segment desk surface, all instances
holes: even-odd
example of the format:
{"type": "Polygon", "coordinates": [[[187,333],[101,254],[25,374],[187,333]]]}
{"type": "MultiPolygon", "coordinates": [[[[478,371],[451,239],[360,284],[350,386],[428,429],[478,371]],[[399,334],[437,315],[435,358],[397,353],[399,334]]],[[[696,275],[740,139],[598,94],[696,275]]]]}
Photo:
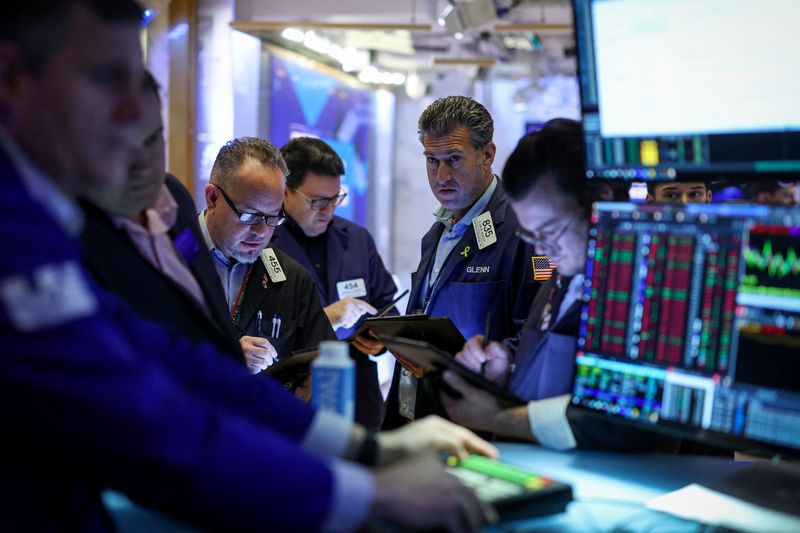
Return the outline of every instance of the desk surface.
{"type": "MultiPolygon", "coordinates": [[[[528,444],[500,443],[501,460],[572,485],[574,501],[570,503],[565,513],[534,519],[510,522],[491,527],[490,531],[514,532],[535,531],[618,531],[633,532],[657,530],[674,532],[697,531],[697,524],[669,516],[646,508],[645,503],[652,498],[680,488],[694,482],[712,481],[751,465],[717,457],[683,456],[656,454],[625,454],[581,451],[569,452],[553,452],[528,444]]],[[[122,495],[108,491],[104,495],[105,502],[122,533],[148,530],[175,533],[185,533],[193,530],[153,512],[133,505],[122,495]]]]}
{"type": "Polygon", "coordinates": [[[652,498],[683,487],[691,483],[711,481],[748,467],[749,463],[737,463],[729,459],[714,457],[656,454],[624,454],[586,451],[556,452],[525,444],[500,443],[501,460],[572,485],[574,500],[563,514],[502,524],[491,529],[495,531],[649,531],[655,529],[673,531],[697,531],[697,524],[669,516],[646,508],[645,503],[652,498]]]}

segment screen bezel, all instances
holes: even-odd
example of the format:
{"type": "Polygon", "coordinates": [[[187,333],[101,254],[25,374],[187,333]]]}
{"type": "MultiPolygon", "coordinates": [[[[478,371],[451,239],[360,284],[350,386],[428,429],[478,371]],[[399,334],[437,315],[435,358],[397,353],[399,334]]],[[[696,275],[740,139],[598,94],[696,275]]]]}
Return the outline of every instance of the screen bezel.
{"type": "MultiPolygon", "coordinates": [[[[735,183],[759,181],[800,180],[800,170],[794,170],[756,171],[752,169],[742,170],[701,169],[691,170],[676,170],[674,177],[659,177],[655,178],[637,177],[617,177],[589,176],[590,172],[600,170],[590,166],[588,146],[586,142],[585,115],[587,110],[598,113],[600,108],[594,109],[586,105],[587,97],[584,91],[583,77],[589,75],[585,71],[583,66],[587,60],[594,62],[596,57],[586,58],[581,46],[583,27],[578,18],[578,3],[590,5],[595,0],[571,0],[571,5],[575,31],[575,52],[581,115],[584,126],[584,170],[587,180],[602,183],[629,183],[633,182],[660,183],[703,181],[707,183],[714,181],[721,181],[735,183]]],[[[746,134],[763,134],[776,135],[782,133],[791,133],[800,135],[800,131],[780,132],[773,131],[769,132],[752,132],[746,134]]],[[[589,41],[594,41],[593,27],[589,27],[589,41]]],[[[653,135],[652,139],[660,139],[664,136],[653,135]]],[[[596,75],[592,74],[596,83],[596,75]]],[[[656,167],[640,167],[644,168],[658,168],[656,167]]]]}

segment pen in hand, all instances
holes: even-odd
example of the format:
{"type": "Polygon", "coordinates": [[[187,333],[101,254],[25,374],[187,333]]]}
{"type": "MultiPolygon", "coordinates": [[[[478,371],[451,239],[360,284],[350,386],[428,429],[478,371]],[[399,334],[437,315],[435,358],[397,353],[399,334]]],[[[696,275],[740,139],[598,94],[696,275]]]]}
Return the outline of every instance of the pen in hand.
{"type": "MultiPolygon", "coordinates": [[[[491,317],[491,312],[487,312],[485,323],[485,328],[483,340],[481,346],[484,353],[484,358],[486,353],[486,349],[490,341],[489,338],[490,333],[491,317]]],[[[481,364],[481,375],[485,377],[485,368],[487,361],[485,357],[481,364]]]]}

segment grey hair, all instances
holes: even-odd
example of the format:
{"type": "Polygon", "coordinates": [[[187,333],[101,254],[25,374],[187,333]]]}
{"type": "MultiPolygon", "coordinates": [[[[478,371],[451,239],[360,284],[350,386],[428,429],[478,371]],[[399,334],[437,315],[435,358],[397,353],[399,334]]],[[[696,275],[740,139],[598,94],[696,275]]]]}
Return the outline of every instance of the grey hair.
{"type": "Polygon", "coordinates": [[[266,167],[278,168],[286,178],[290,173],[279,149],[270,142],[264,139],[253,137],[242,137],[228,142],[220,149],[211,171],[210,183],[225,187],[230,185],[234,174],[246,161],[251,160],[255,161],[266,167]]]}
{"type": "Polygon", "coordinates": [[[493,139],[493,119],[485,107],[472,98],[463,96],[450,96],[436,100],[427,107],[420,116],[418,124],[418,132],[421,143],[425,134],[436,137],[448,135],[458,128],[463,126],[469,130],[471,141],[474,147],[479,148],[483,147],[493,139]]]}

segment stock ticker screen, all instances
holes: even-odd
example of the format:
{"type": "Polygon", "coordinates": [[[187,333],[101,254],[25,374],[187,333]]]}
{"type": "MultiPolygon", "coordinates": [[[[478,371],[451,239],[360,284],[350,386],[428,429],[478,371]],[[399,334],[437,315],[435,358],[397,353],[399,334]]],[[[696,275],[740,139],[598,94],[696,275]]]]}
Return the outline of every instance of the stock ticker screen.
{"type": "Polygon", "coordinates": [[[584,298],[573,403],[641,423],[678,426],[691,431],[700,429],[735,438],[800,450],[800,211],[749,205],[636,206],[622,203],[596,204],[589,239],[584,298]]]}

